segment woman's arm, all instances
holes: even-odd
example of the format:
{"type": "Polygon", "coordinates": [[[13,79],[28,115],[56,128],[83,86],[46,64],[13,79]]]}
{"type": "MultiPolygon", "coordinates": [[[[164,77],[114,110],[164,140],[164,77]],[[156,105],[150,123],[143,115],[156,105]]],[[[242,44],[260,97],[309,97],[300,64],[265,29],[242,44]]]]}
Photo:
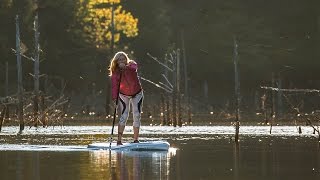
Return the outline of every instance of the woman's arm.
{"type": "Polygon", "coordinates": [[[136,62],[132,60],[130,60],[126,67],[131,70],[137,70],[138,68],[138,66],[136,62]]]}
{"type": "Polygon", "coordinates": [[[118,74],[117,73],[113,73],[111,76],[111,88],[112,100],[116,100],[117,99],[117,95],[119,91],[118,89],[119,85],[120,81],[119,83],[119,78],[120,78],[118,74]]]}

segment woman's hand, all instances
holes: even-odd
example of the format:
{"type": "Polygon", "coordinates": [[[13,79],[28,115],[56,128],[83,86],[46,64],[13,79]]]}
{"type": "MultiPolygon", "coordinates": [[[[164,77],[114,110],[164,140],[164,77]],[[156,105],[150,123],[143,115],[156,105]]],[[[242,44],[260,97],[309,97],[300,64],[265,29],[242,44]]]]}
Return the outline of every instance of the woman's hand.
{"type": "Polygon", "coordinates": [[[112,107],[113,109],[117,107],[117,100],[112,100],[112,107]]]}
{"type": "Polygon", "coordinates": [[[126,68],[126,67],[125,63],[120,63],[119,66],[120,69],[123,70],[126,68]]]}

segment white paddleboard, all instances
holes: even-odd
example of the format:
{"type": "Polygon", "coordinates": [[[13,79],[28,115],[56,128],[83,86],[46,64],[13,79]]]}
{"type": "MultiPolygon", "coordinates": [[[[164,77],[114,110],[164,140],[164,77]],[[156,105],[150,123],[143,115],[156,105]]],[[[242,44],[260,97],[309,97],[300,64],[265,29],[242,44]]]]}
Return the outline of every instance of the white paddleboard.
{"type": "MultiPolygon", "coordinates": [[[[131,143],[123,143],[123,145],[118,145],[115,143],[111,143],[111,150],[119,150],[138,151],[168,151],[170,145],[168,142],[164,141],[145,141],[147,142],[131,143]]],[[[89,143],[88,148],[93,149],[101,149],[105,150],[106,149],[110,149],[110,144],[109,142],[106,142],[102,143],[96,143],[90,144],[89,143]]]]}

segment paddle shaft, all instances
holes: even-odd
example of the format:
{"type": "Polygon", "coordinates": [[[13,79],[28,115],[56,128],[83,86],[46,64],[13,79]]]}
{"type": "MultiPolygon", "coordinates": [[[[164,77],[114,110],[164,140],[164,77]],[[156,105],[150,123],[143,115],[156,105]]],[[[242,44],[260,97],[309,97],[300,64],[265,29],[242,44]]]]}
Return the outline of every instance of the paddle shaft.
{"type": "Polygon", "coordinates": [[[122,76],[122,72],[121,70],[120,75],[118,87],[118,91],[117,93],[116,104],[114,109],[113,120],[111,133],[110,144],[110,148],[111,146],[113,133],[114,131],[114,127],[116,116],[117,108],[119,99],[120,87],[122,76]]]}

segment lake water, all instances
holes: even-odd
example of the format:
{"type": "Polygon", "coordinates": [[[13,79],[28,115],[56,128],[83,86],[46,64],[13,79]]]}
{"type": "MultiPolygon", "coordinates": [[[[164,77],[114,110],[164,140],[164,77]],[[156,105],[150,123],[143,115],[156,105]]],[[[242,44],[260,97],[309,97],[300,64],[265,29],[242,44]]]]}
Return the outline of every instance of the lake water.
{"type": "MultiPolygon", "coordinates": [[[[302,134],[298,134],[297,128],[293,126],[275,126],[270,136],[268,126],[241,126],[240,131],[240,141],[238,145],[233,142],[234,127],[230,126],[193,126],[177,127],[145,126],[141,127],[141,141],[166,140],[172,145],[168,152],[128,151],[89,150],[85,147],[90,143],[106,141],[111,130],[110,126],[67,126],[62,128],[58,127],[52,128],[26,129],[23,135],[17,135],[18,127],[4,127],[0,135],[0,179],[106,179],[176,179],[180,180],[211,179],[291,179],[320,179],[320,150],[317,136],[312,134],[312,127],[302,127],[302,134]]],[[[132,129],[128,127],[125,132],[124,141],[132,141],[132,129]]]]}

